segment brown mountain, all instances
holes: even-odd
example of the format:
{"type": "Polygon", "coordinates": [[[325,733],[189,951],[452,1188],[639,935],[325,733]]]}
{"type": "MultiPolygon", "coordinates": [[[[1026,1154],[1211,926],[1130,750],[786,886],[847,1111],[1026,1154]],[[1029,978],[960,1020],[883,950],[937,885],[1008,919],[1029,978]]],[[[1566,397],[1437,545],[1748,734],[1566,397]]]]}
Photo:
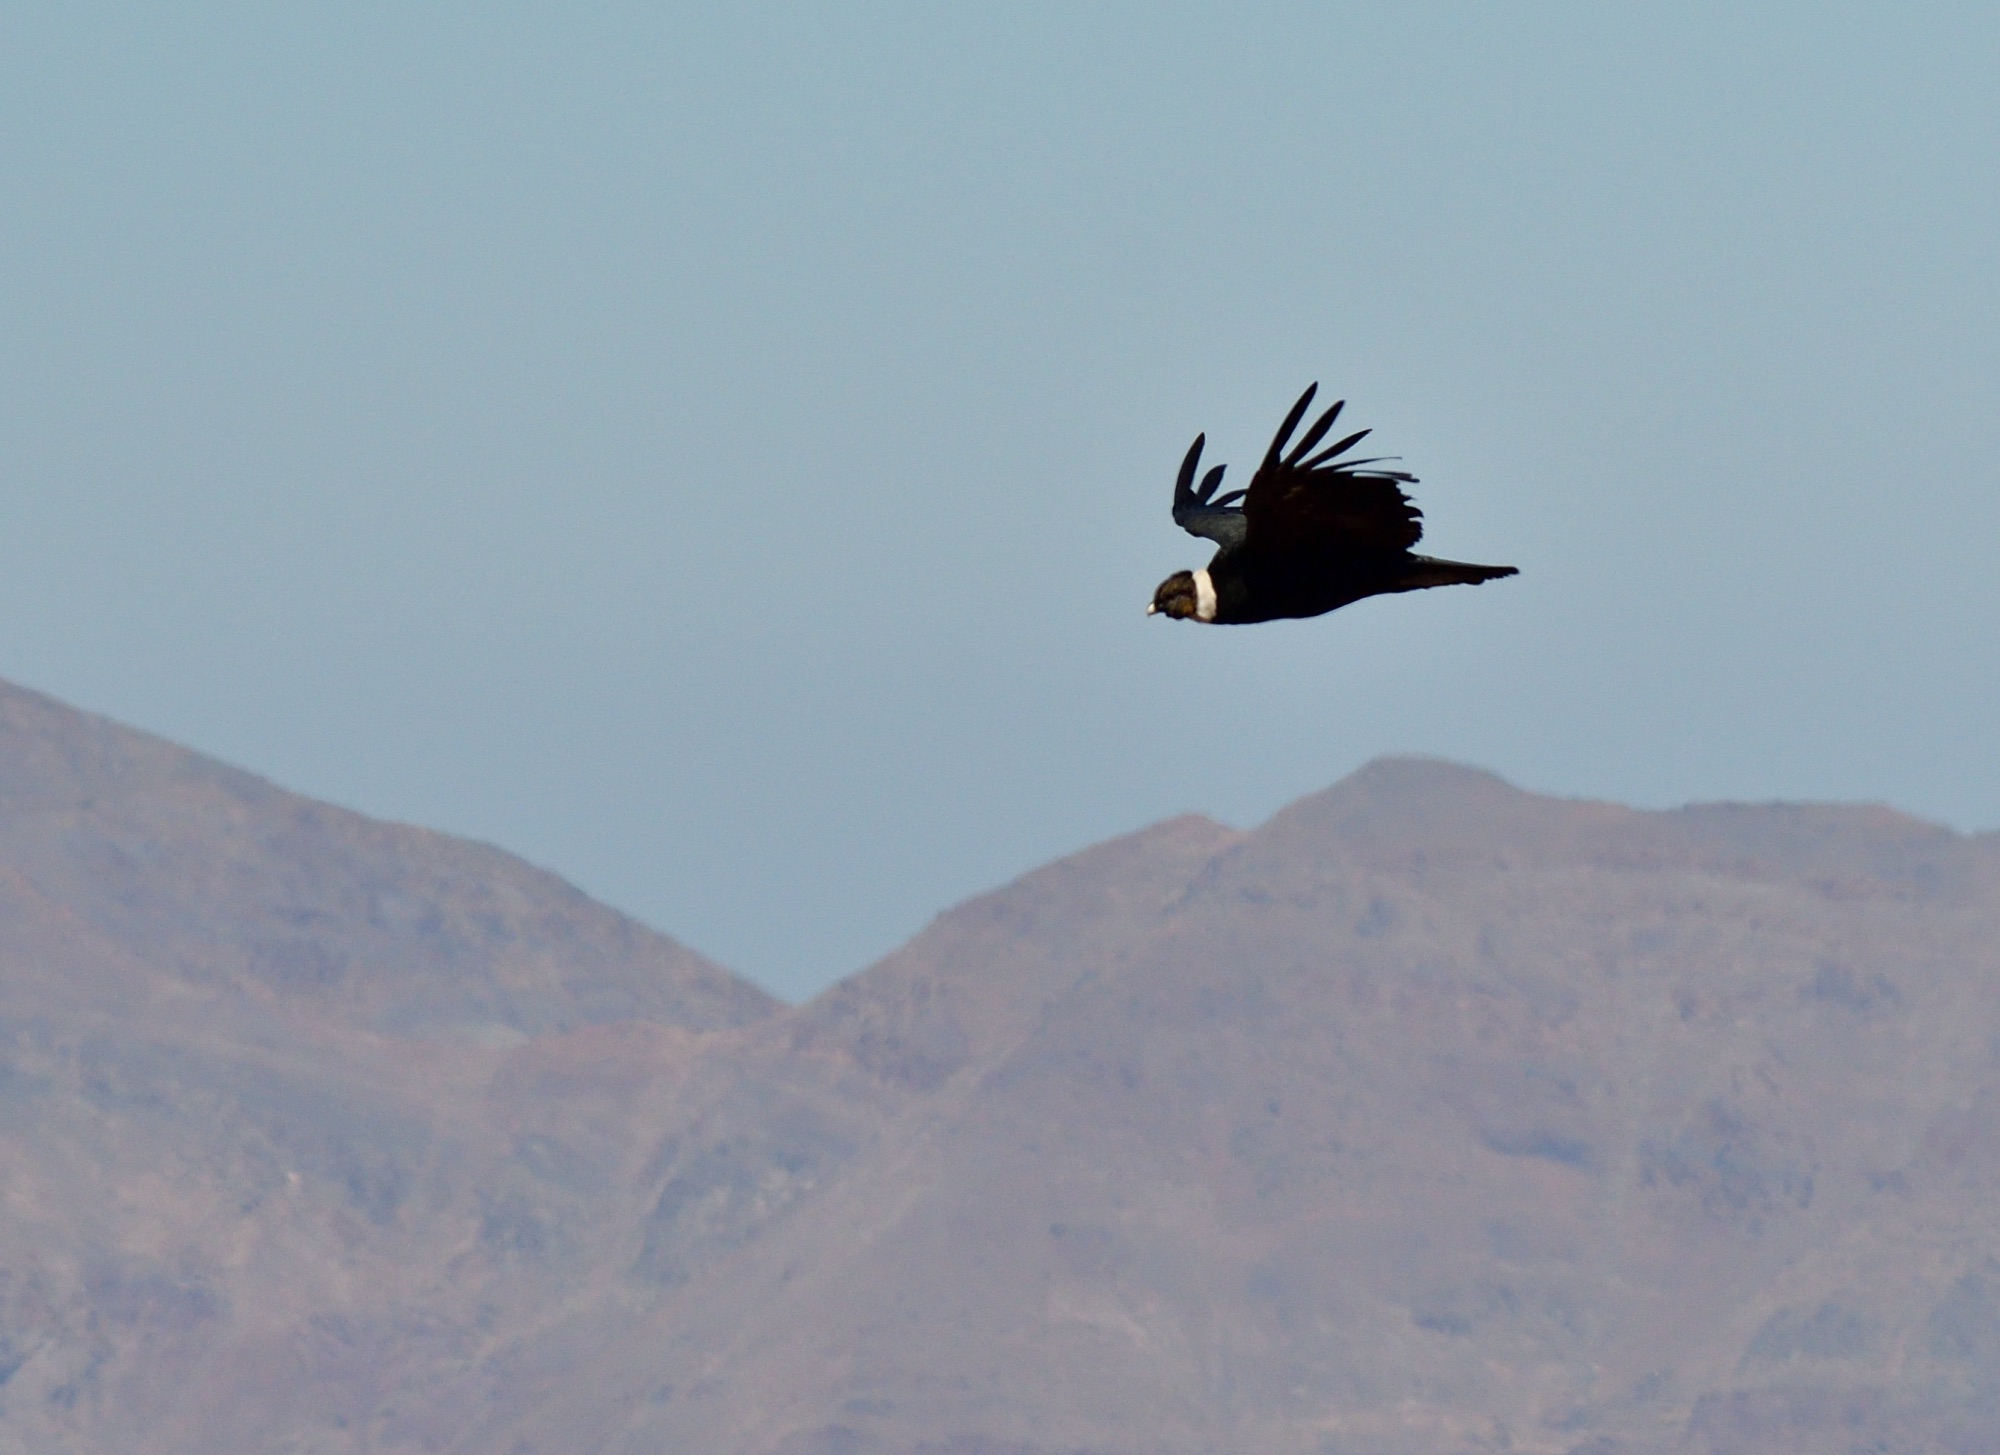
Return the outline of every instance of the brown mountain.
{"type": "Polygon", "coordinates": [[[774,1014],[769,996],[500,851],[314,804],[187,751],[0,685],[0,1451],[309,1450],[326,1430],[336,1447],[377,1411],[458,1367],[488,1324],[518,1326],[580,1267],[597,1218],[619,1214],[603,1190],[623,1177],[628,1115],[616,1067],[644,1065],[631,1096],[663,1096],[702,1043],[774,1014]],[[561,1139],[543,1133],[544,1106],[510,1088],[562,1056],[590,1059],[599,1090],[550,1104],[561,1139]],[[294,1345],[313,1351],[313,1371],[294,1379],[282,1363],[294,1345]]]}
{"type": "Polygon", "coordinates": [[[59,905],[89,931],[174,981],[389,1034],[512,1040],[583,1024],[647,1020],[701,1030],[748,1023],[769,1013],[774,1002],[747,983],[501,851],[428,831],[380,822],[283,792],[262,779],[0,683],[0,861],[26,891],[59,905]]]}
{"type": "Polygon", "coordinates": [[[1868,807],[1707,806],[1660,814],[1538,797],[1438,762],[1382,761],[1248,834],[1187,818],[1084,852],[944,915],[903,951],[804,1007],[788,1011],[500,854],[343,815],[20,693],[4,704],[0,836],[0,1208],[0,1451],[741,1452],[745,1455],[1066,1455],[1082,1452],[1580,1452],[1991,1452],[2000,1434],[2000,845],[1868,807]]]}

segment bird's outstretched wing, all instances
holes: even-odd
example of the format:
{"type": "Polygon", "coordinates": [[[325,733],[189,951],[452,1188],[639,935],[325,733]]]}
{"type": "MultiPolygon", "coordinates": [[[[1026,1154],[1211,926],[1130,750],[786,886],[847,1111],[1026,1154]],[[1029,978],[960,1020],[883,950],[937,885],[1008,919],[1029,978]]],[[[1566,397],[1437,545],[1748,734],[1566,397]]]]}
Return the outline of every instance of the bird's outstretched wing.
{"type": "MultiPolygon", "coordinates": [[[[1345,402],[1340,400],[1326,410],[1287,452],[1286,445],[1317,391],[1317,384],[1309,386],[1283,421],[1243,498],[1241,513],[1248,547],[1260,553],[1334,555],[1406,552],[1422,538],[1421,513],[1401,488],[1417,478],[1406,472],[1367,469],[1388,457],[1339,460],[1371,431],[1358,431],[1315,453],[1314,449],[1329,432],[1345,402]]],[[[1192,463],[1183,469],[1183,481],[1191,475],[1192,463]]]]}
{"type": "Polygon", "coordinates": [[[1214,498],[1226,468],[1220,464],[1212,468],[1196,487],[1195,478],[1206,435],[1197,435],[1181,466],[1177,479],[1172,513],[1176,523],[1191,534],[1215,541],[1221,549],[1228,550],[1241,545],[1247,533],[1247,524],[1243,510],[1233,504],[1247,493],[1240,490],[1214,498]]]}

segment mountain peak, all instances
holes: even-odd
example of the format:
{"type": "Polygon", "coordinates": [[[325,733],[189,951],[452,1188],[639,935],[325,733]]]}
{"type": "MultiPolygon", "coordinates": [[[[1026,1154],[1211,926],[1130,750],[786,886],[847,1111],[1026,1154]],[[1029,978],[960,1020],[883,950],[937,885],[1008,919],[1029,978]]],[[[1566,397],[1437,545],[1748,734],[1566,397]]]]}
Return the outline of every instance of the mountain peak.
{"type": "Polygon", "coordinates": [[[383,822],[297,795],[188,749],[0,682],[0,858],[40,894],[136,959],[194,985],[236,989],[259,1002],[304,1008],[386,1034],[518,1036],[604,1020],[657,1019],[693,1030],[738,1025],[772,1013],[772,997],[678,944],[596,903],[559,878],[492,847],[417,828],[383,822]]]}
{"type": "Polygon", "coordinates": [[[1490,774],[1431,759],[1383,758],[1246,833],[1189,815],[1078,852],[944,913],[903,949],[806,1006],[787,1009],[499,850],[347,814],[38,696],[0,687],[0,1115],[8,1218],[0,1221],[0,1445],[174,1455],[278,1449],[723,1450],[749,1455],[1110,1452],[1739,1451],[2000,1448],[1999,1180],[2000,848],[1872,807],[1765,804],[1649,812],[1527,793],[1490,774]]]}
{"type": "Polygon", "coordinates": [[[1634,811],[1610,805],[1552,798],[1523,791],[1495,774],[1435,758],[1387,757],[1374,760],[1327,789],[1294,802],[1256,831],[1257,854],[1425,853],[1458,860],[1468,854],[1561,852],[1557,845],[1584,827],[1630,816],[1634,811]]]}

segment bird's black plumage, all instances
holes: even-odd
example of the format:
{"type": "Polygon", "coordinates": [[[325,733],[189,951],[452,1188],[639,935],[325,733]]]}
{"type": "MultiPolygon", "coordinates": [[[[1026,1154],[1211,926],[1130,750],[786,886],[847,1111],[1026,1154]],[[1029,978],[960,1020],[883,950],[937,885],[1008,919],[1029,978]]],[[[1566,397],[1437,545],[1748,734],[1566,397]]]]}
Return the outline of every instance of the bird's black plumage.
{"type": "Polygon", "coordinates": [[[1339,459],[1369,434],[1363,429],[1315,451],[1340,415],[1344,400],[1329,407],[1288,450],[1287,446],[1316,393],[1317,384],[1309,386],[1284,419],[1248,488],[1217,497],[1225,466],[1215,466],[1195,484],[1205,437],[1198,435],[1179,468],[1172,517],[1189,533],[1215,541],[1220,548],[1203,572],[1178,572],[1159,586],[1149,612],[1226,624],[1317,616],[1367,596],[1478,582],[1516,574],[1516,568],[1448,561],[1412,553],[1422,534],[1421,513],[1401,487],[1417,479],[1404,471],[1373,468],[1386,458],[1339,459]]]}

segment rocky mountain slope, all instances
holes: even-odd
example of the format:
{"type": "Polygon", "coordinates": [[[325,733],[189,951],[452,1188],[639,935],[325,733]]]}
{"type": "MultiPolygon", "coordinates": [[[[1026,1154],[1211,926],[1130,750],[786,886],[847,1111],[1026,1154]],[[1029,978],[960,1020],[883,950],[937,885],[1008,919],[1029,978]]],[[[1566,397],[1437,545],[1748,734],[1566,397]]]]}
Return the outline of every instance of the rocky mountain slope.
{"type": "Polygon", "coordinates": [[[628,1117],[615,1067],[637,1058],[645,1095],[665,1095],[704,1042],[773,1015],[775,1002],[738,978],[499,851],[342,812],[16,688],[0,687],[0,1450],[310,1450],[314,1429],[353,1430],[462,1365],[487,1325],[521,1327],[590,1257],[599,1224],[623,1213],[603,1189],[627,1174],[628,1117]],[[522,1080],[563,1055],[587,1057],[603,1085],[589,1096],[537,1099],[522,1080]]]}
{"type": "Polygon", "coordinates": [[[0,1451],[740,1452],[744,1455],[1127,1455],[1150,1452],[1637,1454],[2000,1450],[2000,846],[1870,807],[1706,806],[1661,814],[1539,797],[1450,764],[1385,760],[1245,834],[1189,817],[1083,852],[945,914],[901,952],[800,1009],[775,1008],[742,983],[496,852],[346,816],[26,694],[4,694],[0,717],[0,1451]]]}
{"type": "Polygon", "coordinates": [[[283,792],[255,776],[0,683],[0,865],[27,891],[61,907],[91,933],[174,980],[335,1022],[402,1036],[457,1036],[505,1041],[588,1023],[648,1021],[701,1030],[744,1024],[771,1012],[770,997],[694,953],[597,904],[558,879],[497,850],[416,828],[387,824],[283,792]]]}

